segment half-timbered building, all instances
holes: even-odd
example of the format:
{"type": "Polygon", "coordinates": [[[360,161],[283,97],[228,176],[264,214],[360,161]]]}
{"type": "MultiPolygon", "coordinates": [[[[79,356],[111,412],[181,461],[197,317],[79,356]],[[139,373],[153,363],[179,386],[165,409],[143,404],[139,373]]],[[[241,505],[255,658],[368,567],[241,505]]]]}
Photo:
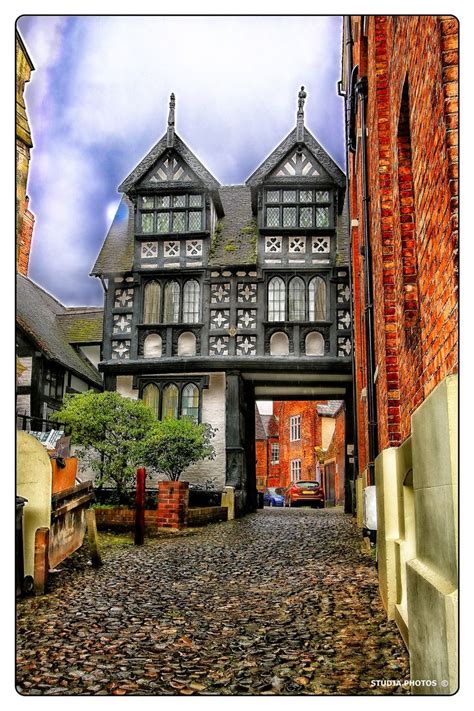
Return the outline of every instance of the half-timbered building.
{"type": "Polygon", "coordinates": [[[105,387],[134,398],[142,398],[160,418],[187,416],[218,428],[214,442],[217,457],[189,470],[189,480],[213,479],[216,485],[233,485],[239,510],[255,507],[255,399],[350,399],[351,367],[351,326],[343,172],[304,125],[305,93],[303,87],[299,94],[296,126],[242,185],[222,186],[175,132],[175,97],[171,96],[167,131],[118,188],[123,197],[91,274],[102,279],[105,293],[103,359],[99,367],[104,373],[105,387]]]}

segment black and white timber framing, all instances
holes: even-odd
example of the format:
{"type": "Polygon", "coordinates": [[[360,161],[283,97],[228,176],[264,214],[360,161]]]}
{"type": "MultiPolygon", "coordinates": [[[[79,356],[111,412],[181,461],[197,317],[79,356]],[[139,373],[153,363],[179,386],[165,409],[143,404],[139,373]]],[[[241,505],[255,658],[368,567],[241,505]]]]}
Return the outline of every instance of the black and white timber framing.
{"type": "MultiPolygon", "coordinates": [[[[216,462],[206,462],[194,475],[236,487],[239,510],[252,510],[256,505],[254,421],[255,399],[346,399],[347,441],[352,441],[350,290],[348,268],[348,233],[344,174],[304,125],[304,89],[300,92],[296,126],[242,185],[221,186],[175,132],[175,100],[172,94],[167,131],[118,188],[124,195],[91,274],[100,277],[105,288],[103,359],[98,368],[104,373],[105,387],[132,397],[143,397],[146,391],[158,417],[171,413],[188,414],[218,427],[216,462]]],[[[347,456],[346,476],[350,478],[351,462],[347,456]]]]}

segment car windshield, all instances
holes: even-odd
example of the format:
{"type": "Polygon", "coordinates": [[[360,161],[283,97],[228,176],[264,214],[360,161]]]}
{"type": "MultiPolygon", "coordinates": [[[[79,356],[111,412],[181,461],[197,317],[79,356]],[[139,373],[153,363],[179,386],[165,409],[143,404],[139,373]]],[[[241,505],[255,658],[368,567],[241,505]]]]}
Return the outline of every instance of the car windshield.
{"type": "Polygon", "coordinates": [[[297,487],[302,488],[308,489],[313,488],[319,488],[319,482],[315,481],[300,481],[296,483],[297,487]]]}

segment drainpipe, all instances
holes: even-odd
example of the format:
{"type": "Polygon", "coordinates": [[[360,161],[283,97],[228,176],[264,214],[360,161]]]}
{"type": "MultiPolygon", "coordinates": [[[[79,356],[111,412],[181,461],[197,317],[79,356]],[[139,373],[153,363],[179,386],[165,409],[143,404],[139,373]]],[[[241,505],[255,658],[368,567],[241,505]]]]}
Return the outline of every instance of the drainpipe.
{"type": "MultiPolygon", "coordinates": [[[[349,273],[350,297],[351,335],[352,346],[351,359],[352,382],[353,436],[353,461],[352,502],[351,501],[352,515],[356,513],[355,481],[357,477],[359,465],[358,444],[358,424],[355,353],[355,336],[353,306],[353,280],[352,257],[352,232],[350,222],[352,215],[351,211],[349,181],[349,156],[354,147],[351,136],[351,120],[352,112],[351,107],[353,100],[354,85],[352,48],[353,44],[350,16],[346,15],[344,19],[344,29],[346,64],[346,89],[344,93],[340,83],[338,94],[344,98],[345,108],[346,170],[347,174],[346,179],[347,192],[346,196],[349,219],[349,273]]],[[[356,66],[355,76],[358,71],[356,66]]]]}
{"type": "Polygon", "coordinates": [[[373,485],[375,481],[375,459],[378,453],[378,430],[376,400],[376,392],[374,380],[375,366],[373,307],[373,285],[369,214],[369,203],[370,199],[368,187],[366,110],[368,86],[367,77],[363,77],[356,83],[356,94],[359,100],[361,124],[361,143],[362,183],[363,228],[364,241],[363,247],[364,267],[365,297],[365,326],[367,365],[367,397],[369,428],[369,451],[368,474],[368,485],[373,485]]]}

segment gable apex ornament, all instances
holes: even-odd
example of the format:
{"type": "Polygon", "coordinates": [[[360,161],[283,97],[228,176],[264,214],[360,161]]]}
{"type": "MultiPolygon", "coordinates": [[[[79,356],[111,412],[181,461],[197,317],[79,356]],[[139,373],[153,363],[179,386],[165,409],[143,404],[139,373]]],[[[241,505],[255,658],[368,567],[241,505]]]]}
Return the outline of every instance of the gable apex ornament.
{"type": "Polygon", "coordinates": [[[298,94],[298,100],[297,123],[297,143],[304,143],[304,105],[307,95],[304,86],[302,86],[298,94]]]}
{"type": "Polygon", "coordinates": [[[172,148],[174,144],[174,139],[175,133],[174,134],[175,125],[175,95],[173,92],[170,95],[169,110],[168,118],[167,139],[167,147],[172,148]]]}

